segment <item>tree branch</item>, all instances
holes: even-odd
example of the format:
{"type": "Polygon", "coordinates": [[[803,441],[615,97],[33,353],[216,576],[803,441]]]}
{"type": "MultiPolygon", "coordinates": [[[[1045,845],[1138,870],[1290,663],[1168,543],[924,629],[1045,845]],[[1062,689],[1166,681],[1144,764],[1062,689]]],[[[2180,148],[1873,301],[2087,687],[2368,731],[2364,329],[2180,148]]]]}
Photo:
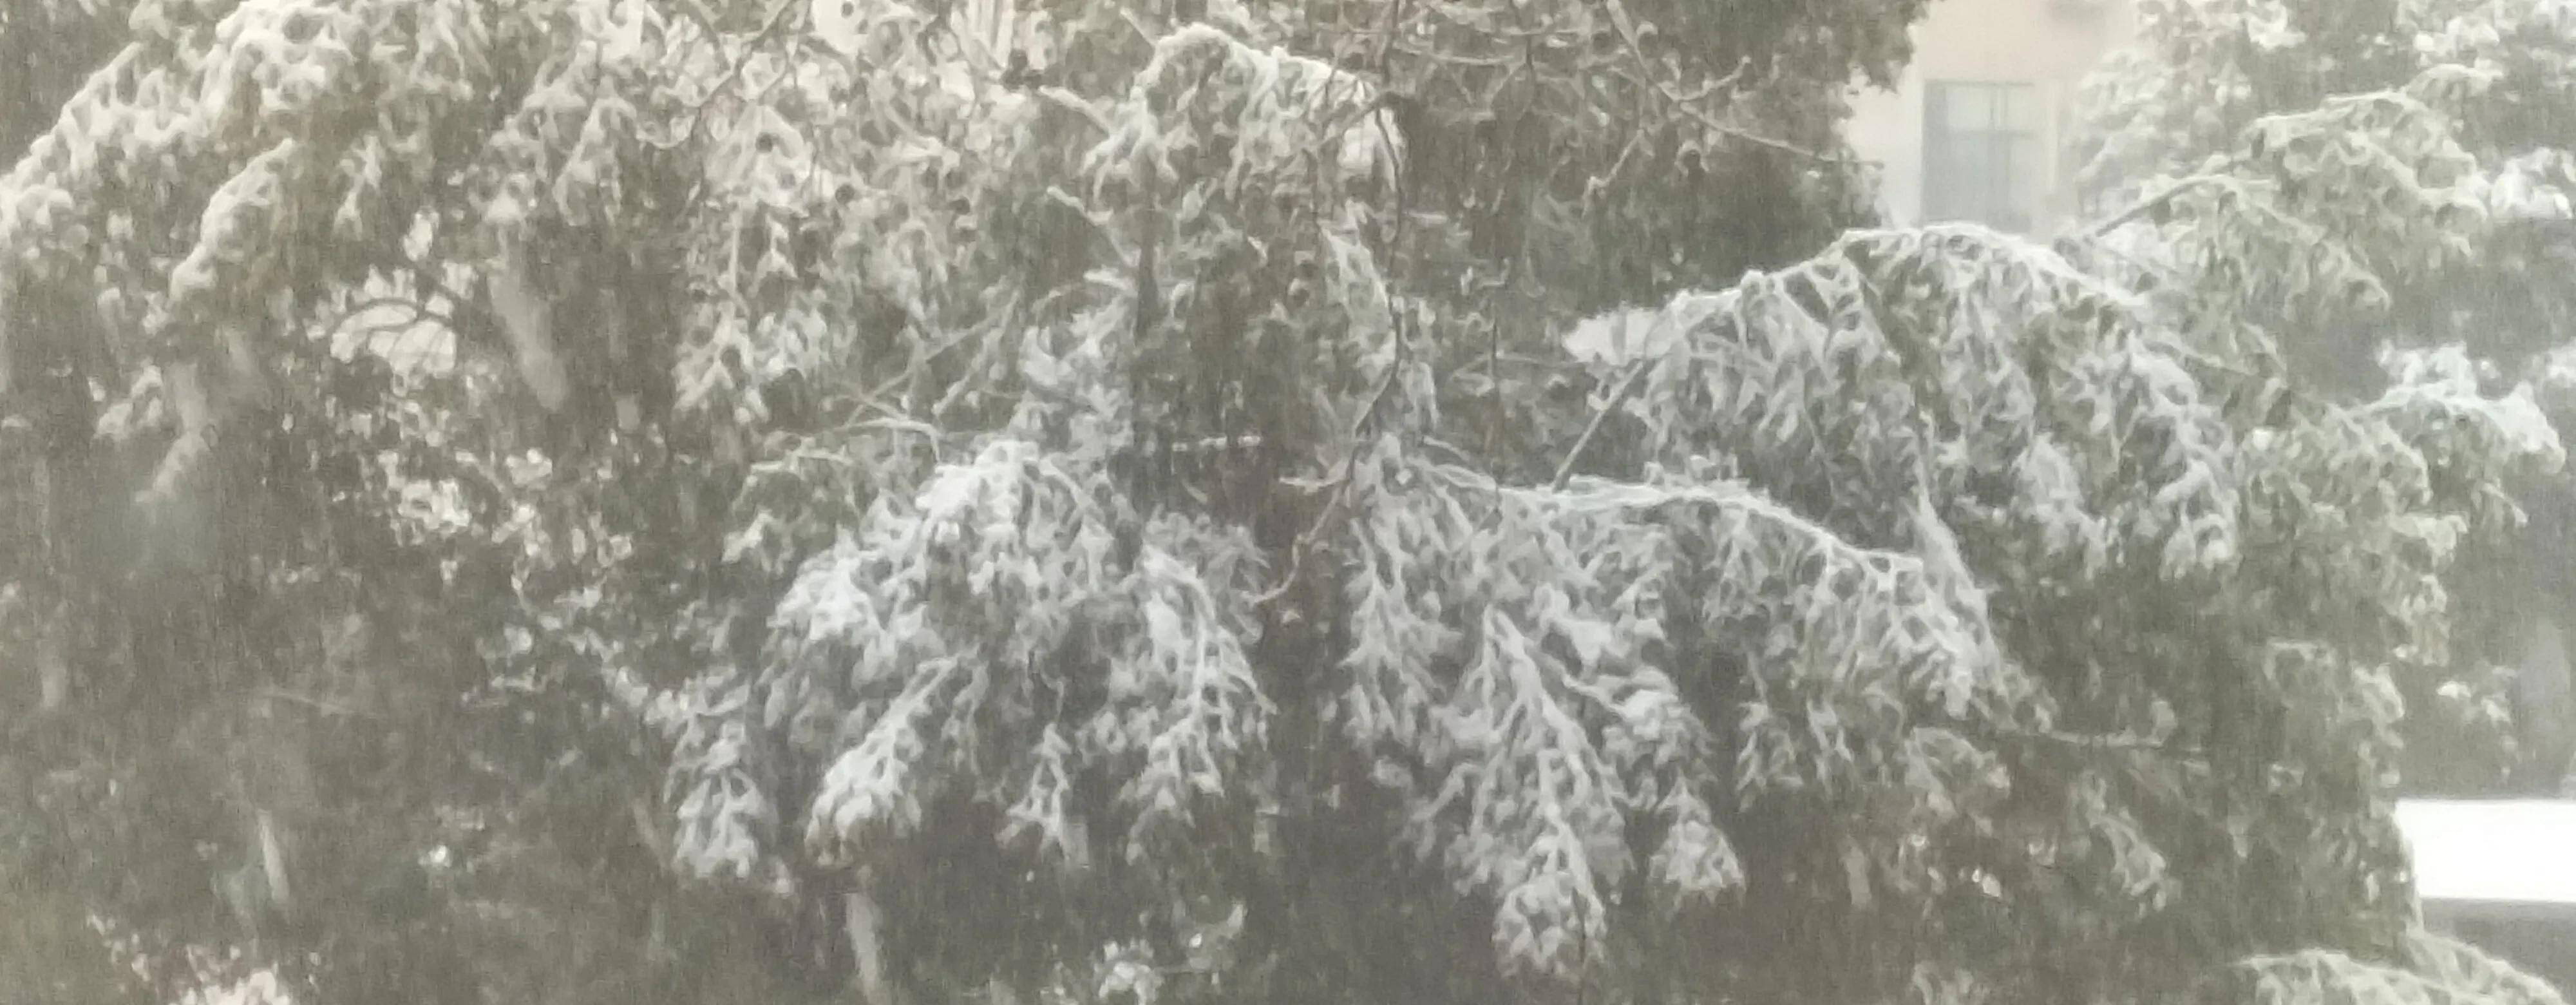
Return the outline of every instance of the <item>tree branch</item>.
{"type": "Polygon", "coordinates": [[[2099,752],[2126,752],[2151,754],[2189,761],[2206,760],[2206,752],[2198,748],[2178,745],[2172,742],[2132,733],[2112,734],[2079,734],[2056,731],[2037,731],[2026,730],[2004,733],[2004,738],[2051,745],[2076,750],[2099,752]]]}
{"type": "MultiPolygon", "coordinates": [[[[1658,76],[1644,54],[1623,4],[1616,0],[1610,0],[1609,7],[1615,28],[1633,58],[1637,61],[1641,78],[1677,109],[1695,118],[1710,130],[1735,139],[1824,163],[1846,165],[1857,163],[1851,158],[1814,151],[1785,141],[1765,136],[1725,123],[1698,107],[1692,97],[1680,94],[1658,76]]],[[[1720,86],[1732,83],[1745,69],[1743,64],[1735,71],[1704,89],[1701,99],[1720,86]]]]}
{"type": "Polygon", "coordinates": [[[2164,207],[2189,190],[2221,181],[2218,177],[2204,174],[2184,179],[2169,186],[2160,192],[2133,205],[2086,231],[2085,236],[2092,239],[2102,238],[2122,227],[2164,207]]]}
{"type": "Polygon", "coordinates": [[[1364,449],[1361,439],[1380,411],[1405,363],[1404,353],[1398,352],[1351,432],[1352,451],[1345,459],[1340,472],[1324,486],[1331,494],[1318,518],[1290,545],[1290,569],[1278,583],[1255,598],[1255,607],[1266,607],[1286,594],[1302,577],[1306,558],[1324,531],[1338,515],[1347,497],[1347,489],[1364,449]]]}
{"type": "Polygon", "coordinates": [[[1645,375],[1661,358],[1649,357],[1633,364],[1625,377],[1609,399],[1593,416],[1586,428],[1562,460],[1552,480],[1552,487],[1561,490],[1567,485],[1581,456],[1611,415],[1624,405],[1642,383],[1645,375]]]}

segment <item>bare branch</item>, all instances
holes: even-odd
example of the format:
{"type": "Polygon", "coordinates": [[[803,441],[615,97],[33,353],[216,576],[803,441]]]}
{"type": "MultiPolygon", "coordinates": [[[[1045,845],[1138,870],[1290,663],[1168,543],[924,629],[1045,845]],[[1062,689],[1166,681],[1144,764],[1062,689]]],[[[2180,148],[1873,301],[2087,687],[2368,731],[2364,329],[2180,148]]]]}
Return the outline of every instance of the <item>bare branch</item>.
{"type": "Polygon", "coordinates": [[[2223,180],[2213,175],[2197,175],[2177,182],[2105,220],[2086,231],[2086,237],[2098,239],[2165,207],[2190,190],[2209,184],[2219,183],[2223,180]]]}
{"type": "Polygon", "coordinates": [[[1278,583],[1255,598],[1255,606],[1266,607],[1283,596],[1301,580],[1306,558],[1327,528],[1333,524],[1347,500],[1348,487],[1362,453],[1361,439],[1374,421],[1404,366],[1404,354],[1399,352],[1388,368],[1362,414],[1355,423],[1350,436],[1352,451],[1345,459],[1340,472],[1322,486],[1331,493],[1322,512],[1291,546],[1291,563],[1288,572],[1278,583]]]}
{"type": "Polygon", "coordinates": [[[1735,139],[1824,163],[1847,165],[1858,163],[1851,158],[1815,151],[1727,124],[1696,105],[1710,92],[1737,79],[1744,70],[1743,65],[1695,97],[1681,94],[1655,74],[1652,64],[1646,59],[1624,7],[1618,0],[1610,0],[1609,7],[1616,30],[1639,67],[1640,76],[1660,95],[1679,110],[1695,118],[1712,131],[1735,139]]]}
{"type": "Polygon", "coordinates": [[[1642,384],[1645,374],[1662,358],[1650,357],[1633,364],[1612,396],[1595,413],[1584,431],[1562,460],[1552,480],[1553,488],[1562,489],[1567,485],[1581,456],[1611,415],[1621,408],[1642,384]]]}

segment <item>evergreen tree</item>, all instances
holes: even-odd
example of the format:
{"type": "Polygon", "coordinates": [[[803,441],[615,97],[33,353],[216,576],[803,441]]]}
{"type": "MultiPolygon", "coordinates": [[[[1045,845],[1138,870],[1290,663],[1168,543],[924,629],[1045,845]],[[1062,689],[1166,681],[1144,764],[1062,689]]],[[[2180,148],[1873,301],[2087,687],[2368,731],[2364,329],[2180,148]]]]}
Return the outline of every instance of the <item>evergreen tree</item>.
{"type": "MultiPolygon", "coordinates": [[[[2349,400],[2378,393],[2395,369],[2426,352],[2457,345],[2492,391],[2527,383],[2559,427],[2576,418],[2564,321],[2576,307],[2560,279],[2576,256],[2576,220],[2567,197],[2576,161],[2576,8],[2550,0],[2154,0],[2140,4],[2142,44],[2097,77],[2087,93],[2095,150],[2087,179],[2103,211],[2138,203],[2169,212],[2168,200],[2231,200],[2271,226],[2277,255],[2348,256],[2363,273],[2327,311],[2266,311],[2240,320],[2266,328],[2313,392],[2349,400]],[[2255,157],[2269,166],[2233,189],[2176,190],[2171,182],[2227,157],[2255,157]],[[2373,245],[2346,237],[2393,221],[2410,220],[2423,238],[2373,245]]],[[[2410,688],[2409,784],[2417,790],[2460,794],[2557,793],[2576,745],[2576,706],[2567,701],[2566,663],[2550,643],[2576,624],[2576,555],[2568,551],[2576,485],[2558,475],[2515,480],[2508,488],[2531,518],[2520,534],[2473,544],[2447,582],[2461,641],[2453,674],[2410,688]]]]}
{"type": "MultiPolygon", "coordinates": [[[[2464,353],[2426,353],[2368,402],[2300,392],[2278,334],[2461,253],[2474,222],[2256,199],[2285,142],[2221,156],[2095,237],[2050,250],[1974,228],[1854,232],[1854,167],[1833,139],[1847,80],[1891,75],[1916,4],[1417,0],[1370,4],[590,0],[134,0],[124,43],[0,181],[0,339],[12,358],[1,445],[35,472],[7,565],[9,666],[34,665],[12,876],[98,928],[169,997],[253,972],[313,1001],[1164,1001],[2134,1001],[2192,995],[2556,1002],[2553,991],[2416,928],[2390,811],[2404,693],[2452,667],[2441,578],[2463,544],[2514,526],[2506,479],[2562,460],[2532,391],[2481,388],[2464,353]],[[2278,254],[2284,234],[2324,234],[2318,256],[2278,254]]],[[[2417,104],[2359,101],[2254,122],[2262,137],[2342,136],[2440,159],[2417,104]]],[[[2395,190],[2429,210],[2470,199],[2485,174],[2469,169],[2395,190]]]]}

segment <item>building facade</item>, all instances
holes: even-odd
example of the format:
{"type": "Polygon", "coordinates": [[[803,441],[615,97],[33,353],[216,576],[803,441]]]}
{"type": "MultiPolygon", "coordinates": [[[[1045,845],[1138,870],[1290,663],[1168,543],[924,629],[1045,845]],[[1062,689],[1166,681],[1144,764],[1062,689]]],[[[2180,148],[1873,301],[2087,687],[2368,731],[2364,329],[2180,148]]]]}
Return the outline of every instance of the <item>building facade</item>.
{"type": "Polygon", "coordinates": [[[1848,138],[1857,155],[1878,167],[1882,211],[1892,225],[1974,220],[2006,231],[2047,237],[2065,227],[2078,211],[2073,143],[2081,82],[2106,56],[2133,39],[2137,24],[2131,0],[1938,0],[1914,31],[1915,57],[1893,89],[1870,88],[1855,96],[1848,138]]]}

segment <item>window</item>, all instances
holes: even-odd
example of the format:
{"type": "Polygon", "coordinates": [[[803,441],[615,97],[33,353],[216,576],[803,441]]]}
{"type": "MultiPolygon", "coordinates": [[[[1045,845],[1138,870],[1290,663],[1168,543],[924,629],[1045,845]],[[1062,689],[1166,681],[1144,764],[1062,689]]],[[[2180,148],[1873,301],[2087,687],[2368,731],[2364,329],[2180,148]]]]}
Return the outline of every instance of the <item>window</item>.
{"type": "Polygon", "coordinates": [[[1969,220],[2007,231],[2029,231],[2045,185],[2041,143],[2041,109],[2036,86],[2026,84],[1934,82],[1927,92],[1924,191],[1925,214],[1931,221],[1969,220]]]}

